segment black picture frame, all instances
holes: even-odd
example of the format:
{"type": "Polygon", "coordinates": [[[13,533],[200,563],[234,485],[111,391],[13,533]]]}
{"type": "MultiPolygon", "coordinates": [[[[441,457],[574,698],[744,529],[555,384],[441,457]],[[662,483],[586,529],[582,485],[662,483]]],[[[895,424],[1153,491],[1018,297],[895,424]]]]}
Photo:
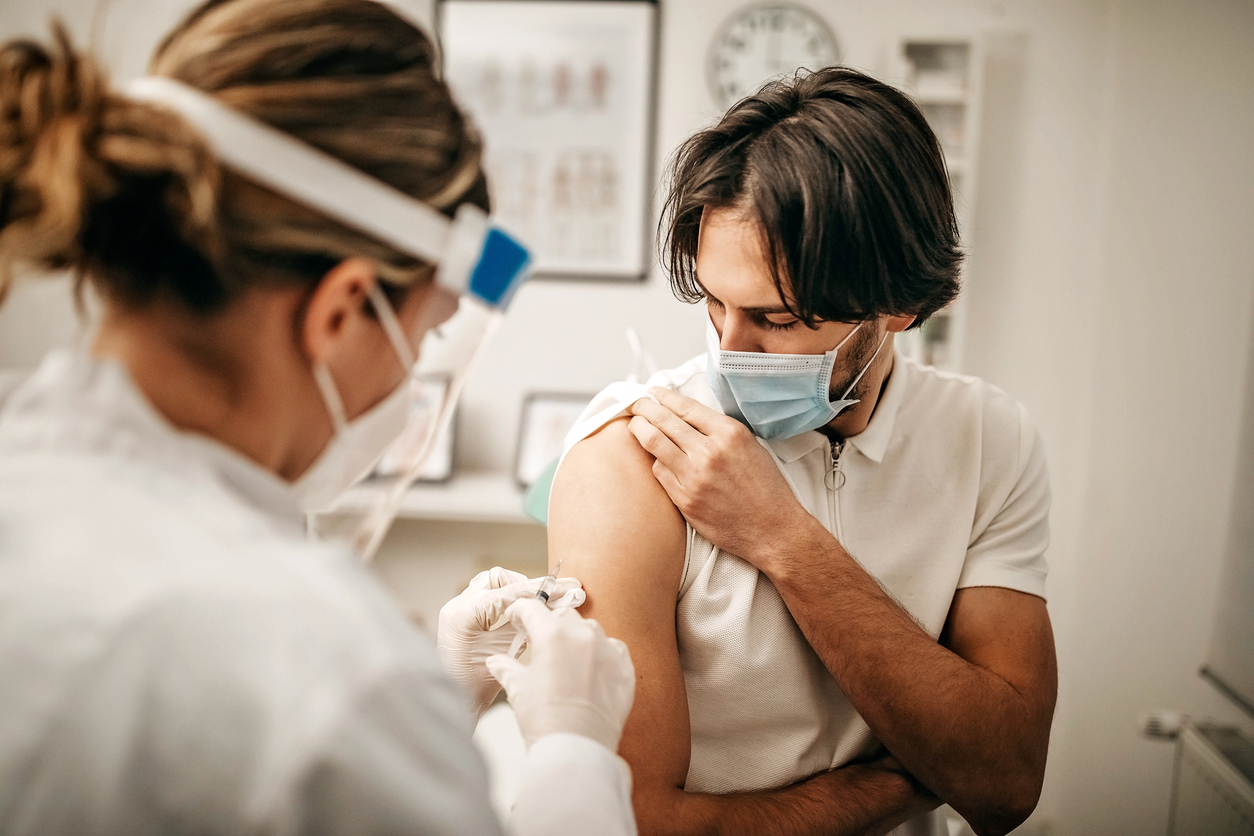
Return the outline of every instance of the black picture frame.
{"type": "Polygon", "coordinates": [[[445,77],[484,135],[495,219],[531,247],[535,258],[533,280],[637,282],[646,280],[653,266],[654,232],[653,202],[656,140],[657,68],[661,15],[657,0],[438,0],[435,13],[445,77]],[[596,63],[585,74],[577,58],[588,54],[590,38],[571,35],[592,20],[607,45],[614,39],[606,33],[630,18],[631,23],[620,50],[605,60],[610,76],[607,112],[617,113],[610,119],[586,112],[576,120],[555,117],[540,105],[523,115],[522,95],[515,96],[518,106],[510,110],[511,98],[502,93],[500,111],[489,114],[487,84],[474,82],[491,74],[477,69],[481,50],[500,63],[500,89],[523,89],[520,79],[528,55],[543,55],[547,63],[535,69],[536,89],[561,89],[559,68],[569,66],[570,88],[578,90],[582,78],[591,90],[596,63]],[[495,36],[502,46],[490,49],[473,44],[494,43],[495,36]],[[620,70],[624,80],[619,88],[614,85],[620,70]],[[528,44],[543,38],[543,49],[528,44]],[[569,50],[561,52],[564,32],[569,50]],[[632,91],[616,98],[615,89],[632,91]]]}

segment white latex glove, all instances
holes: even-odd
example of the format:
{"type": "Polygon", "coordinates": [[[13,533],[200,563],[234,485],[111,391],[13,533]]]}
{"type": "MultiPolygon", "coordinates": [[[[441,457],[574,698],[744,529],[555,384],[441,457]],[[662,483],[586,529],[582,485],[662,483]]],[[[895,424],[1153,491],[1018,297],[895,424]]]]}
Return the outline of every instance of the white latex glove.
{"type": "MultiPolygon", "coordinates": [[[[466,590],[440,609],[436,649],[446,673],[470,695],[479,715],[489,707],[500,690],[500,684],[489,673],[485,663],[490,656],[507,652],[518,630],[516,623],[505,620],[497,630],[490,629],[516,600],[534,597],[543,579],[529,579],[524,575],[498,566],[474,576],[466,590]]],[[[562,609],[581,606],[586,598],[578,580],[573,578],[558,578],[547,606],[562,609]]]]}
{"type": "Polygon", "coordinates": [[[615,752],[634,698],[635,673],[626,644],[607,636],[596,621],[583,618],[572,609],[551,611],[535,600],[519,600],[507,609],[509,620],[526,630],[531,647],[531,664],[525,665],[507,654],[494,655],[487,660],[488,670],[504,687],[528,747],[545,735],[570,732],[588,737],[615,752]]]}

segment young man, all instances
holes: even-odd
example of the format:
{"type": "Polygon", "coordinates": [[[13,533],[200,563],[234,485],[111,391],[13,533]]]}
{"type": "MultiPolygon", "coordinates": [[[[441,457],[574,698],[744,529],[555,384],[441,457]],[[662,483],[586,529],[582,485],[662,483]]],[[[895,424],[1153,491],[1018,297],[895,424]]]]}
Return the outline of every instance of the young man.
{"type": "Polygon", "coordinates": [[[924,116],[906,96],[857,72],[835,68],[767,86],[682,146],[674,164],[664,250],[677,294],[709,306],[708,353],[639,387],[615,383],[591,406],[555,479],[550,511],[550,555],[585,583],[588,613],[630,647],[638,678],[636,701],[619,750],[633,768],[635,811],[643,833],[940,833],[939,802],[950,803],[981,834],[1007,833],[1027,817],[1039,797],[1056,691],[1056,667],[1044,592],[1049,496],[1043,448],[1021,405],[985,382],[918,365],[895,352],[894,335],[917,325],[956,297],[961,254],[943,156],[924,116]]]}

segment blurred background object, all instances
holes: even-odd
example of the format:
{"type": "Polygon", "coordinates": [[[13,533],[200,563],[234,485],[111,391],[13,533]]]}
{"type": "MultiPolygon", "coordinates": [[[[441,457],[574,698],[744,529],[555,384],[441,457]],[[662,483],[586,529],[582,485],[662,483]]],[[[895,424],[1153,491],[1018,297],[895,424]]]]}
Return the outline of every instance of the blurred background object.
{"type": "MultiPolygon", "coordinates": [[[[1170,823],[1178,748],[1139,734],[1141,716],[1162,707],[1254,738],[1254,718],[1197,674],[1205,663],[1238,692],[1249,649],[1250,541],[1246,537],[1254,502],[1249,435],[1254,428],[1254,4],[1244,0],[821,0],[775,4],[777,18],[735,0],[629,0],[595,4],[609,10],[644,5],[655,18],[643,53],[627,56],[649,78],[649,98],[630,128],[649,148],[642,174],[632,174],[598,150],[572,148],[549,162],[550,201],[564,210],[622,207],[634,188],[643,198],[631,218],[647,246],[638,281],[606,283],[600,269],[525,286],[460,405],[449,481],[416,486],[375,565],[380,574],[425,622],[478,571],[498,563],[536,575],[546,566],[545,529],[524,513],[515,471],[528,393],[593,393],[634,367],[624,330],[632,326],[662,369],[703,351],[704,312],[673,300],[649,245],[660,199],[659,175],[669,154],[687,135],[711,122],[734,97],[775,75],[830,55],[902,86],[919,98],[945,146],[969,256],[961,300],[912,338],[906,350],[921,359],[988,379],[1028,405],[1047,443],[1054,497],[1049,592],[1060,661],[1060,696],[1044,796],[1022,833],[1080,836],[1166,834],[1170,823]],[[767,35],[744,34],[757,19],[767,35]]],[[[0,0],[0,36],[46,35],[50,14],[61,14],[81,43],[92,43],[120,80],[139,75],[155,42],[193,3],[182,0],[0,0]]],[[[505,107],[504,85],[528,86],[518,106],[568,108],[572,126],[616,100],[617,64],[590,56],[547,64],[538,42],[529,63],[521,36],[513,69],[481,70],[478,108],[505,107]]],[[[68,282],[20,282],[0,315],[0,386],[81,331],[68,282]]],[[[540,186],[541,168],[520,158],[494,197],[503,210],[540,186]]],[[[437,9],[422,0],[394,3],[433,28],[437,9]]],[[[583,239],[612,241],[614,233],[589,221],[583,239]]],[[[540,218],[562,239],[562,218],[540,218]]]]}
{"type": "Polygon", "coordinates": [[[769,78],[792,75],[798,69],[812,70],[841,63],[841,55],[836,36],[822,15],[801,4],[766,3],[740,9],[726,19],[710,41],[707,60],[707,82],[712,97],[724,109],[757,90],[769,78]]]}

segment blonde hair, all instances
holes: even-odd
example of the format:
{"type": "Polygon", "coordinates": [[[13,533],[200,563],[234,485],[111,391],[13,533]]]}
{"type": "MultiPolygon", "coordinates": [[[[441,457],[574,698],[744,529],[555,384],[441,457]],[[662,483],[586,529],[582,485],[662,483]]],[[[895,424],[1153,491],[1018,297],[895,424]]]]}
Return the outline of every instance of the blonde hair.
{"type": "MultiPolygon", "coordinates": [[[[54,24],[52,46],[21,39],[0,46],[0,296],[7,289],[14,266],[73,270],[115,304],[139,306],[159,298],[172,299],[201,314],[220,310],[244,287],[259,284],[314,285],[332,266],[353,255],[371,259],[384,283],[405,287],[430,280],[432,266],[222,167],[194,128],[157,106],[131,101],[113,91],[92,58],[75,50],[61,25],[54,24]]],[[[209,0],[190,14],[159,46],[150,72],[175,78],[271,125],[450,215],[465,201],[489,208],[479,139],[436,71],[436,50],[429,37],[385,6],[372,0],[209,0]]]]}

